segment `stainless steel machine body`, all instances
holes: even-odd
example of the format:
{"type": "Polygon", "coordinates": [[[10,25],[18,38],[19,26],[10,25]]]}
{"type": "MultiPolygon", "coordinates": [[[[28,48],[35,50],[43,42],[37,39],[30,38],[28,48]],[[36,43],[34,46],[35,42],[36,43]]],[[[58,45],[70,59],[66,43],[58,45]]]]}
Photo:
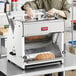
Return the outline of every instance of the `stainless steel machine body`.
{"type": "MultiPolygon", "coordinates": [[[[23,69],[35,68],[38,67],[51,65],[58,64],[62,64],[64,61],[64,53],[63,55],[64,49],[64,29],[65,21],[62,19],[51,19],[37,20],[33,20],[29,21],[14,19],[16,20],[13,20],[14,27],[13,28],[13,32],[10,32],[13,34],[12,39],[14,41],[9,40],[8,43],[8,45],[11,41],[12,43],[11,47],[8,47],[7,51],[8,50],[7,56],[8,60],[12,62],[23,69]],[[41,60],[38,61],[34,60],[34,57],[37,57],[35,56],[41,53],[49,53],[51,52],[55,54],[55,59],[41,60]],[[42,40],[29,42],[30,41],[26,40],[26,37],[30,37],[31,36],[44,36],[48,37],[42,40]],[[51,39],[50,37],[52,33],[53,35],[53,36],[51,39]]],[[[8,36],[8,40],[11,36],[11,35],[10,33],[8,36]]],[[[9,29],[12,30],[12,28],[9,29]]]]}

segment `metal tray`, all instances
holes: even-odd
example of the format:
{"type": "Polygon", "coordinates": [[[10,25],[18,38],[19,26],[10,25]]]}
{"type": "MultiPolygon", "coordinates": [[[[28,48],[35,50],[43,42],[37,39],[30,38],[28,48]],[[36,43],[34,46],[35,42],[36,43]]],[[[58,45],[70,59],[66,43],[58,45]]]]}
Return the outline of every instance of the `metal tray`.
{"type": "Polygon", "coordinates": [[[62,57],[61,51],[60,50],[57,44],[52,43],[54,42],[49,42],[48,44],[44,43],[47,44],[41,47],[36,48],[28,49],[25,50],[25,55],[29,57],[29,59],[32,59],[32,56],[36,55],[40,53],[49,52],[51,52],[55,54],[55,58],[62,57]]]}

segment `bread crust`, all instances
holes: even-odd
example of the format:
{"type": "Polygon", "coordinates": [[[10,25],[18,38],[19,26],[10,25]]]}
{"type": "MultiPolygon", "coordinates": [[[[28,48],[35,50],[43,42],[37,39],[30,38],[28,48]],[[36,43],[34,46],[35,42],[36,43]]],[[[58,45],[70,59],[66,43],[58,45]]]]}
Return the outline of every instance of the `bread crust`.
{"type": "Polygon", "coordinates": [[[41,39],[45,38],[45,36],[30,36],[32,37],[27,37],[24,39],[30,40],[34,40],[41,39]]]}
{"type": "Polygon", "coordinates": [[[52,53],[41,53],[43,54],[38,54],[35,58],[35,60],[43,60],[54,59],[55,57],[56,56],[52,53]]]}

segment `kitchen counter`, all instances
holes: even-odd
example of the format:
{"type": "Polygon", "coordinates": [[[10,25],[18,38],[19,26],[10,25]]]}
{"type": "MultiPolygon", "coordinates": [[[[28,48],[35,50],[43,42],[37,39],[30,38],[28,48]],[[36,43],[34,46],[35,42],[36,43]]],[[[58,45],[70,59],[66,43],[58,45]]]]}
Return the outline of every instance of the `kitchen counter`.
{"type": "Polygon", "coordinates": [[[41,75],[41,74],[50,74],[50,73],[55,73],[55,72],[63,72],[63,71],[74,70],[76,69],[76,56],[70,53],[66,53],[65,57],[64,64],[61,65],[58,65],[58,66],[48,66],[49,67],[37,68],[37,69],[29,70],[29,71],[25,71],[25,70],[23,70],[15,65],[15,64],[12,64],[11,62],[7,62],[7,59],[6,58],[1,59],[2,61],[1,62],[2,64],[0,66],[2,72],[3,72],[8,75],[7,76],[25,76],[26,75],[26,76],[35,76],[35,75],[41,75]],[[6,69],[6,67],[7,67],[7,71],[5,69],[6,69]],[[6,65],[6,64],[8,64],[6,65]],[[5,67],[5,66],[7,66],[5,67]]]}

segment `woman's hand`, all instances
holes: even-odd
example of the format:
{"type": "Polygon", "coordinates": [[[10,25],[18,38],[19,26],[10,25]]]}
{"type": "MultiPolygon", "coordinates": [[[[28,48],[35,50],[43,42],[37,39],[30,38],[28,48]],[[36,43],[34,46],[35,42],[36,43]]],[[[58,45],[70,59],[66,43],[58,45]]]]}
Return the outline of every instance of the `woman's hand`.
{"type": "Polygon", "coordinates": [[[55,13],[58,13],[58,10],[54,8],[52,8],[52,9],[48,11],[48,15],[50,15],[54,16],[55,13]]]}
{"type": "Polygon", "coordinates": [[[29,18],[30,16],[30,18],[34,16],[34,13],[32,9],[33,8],[27,7],[26,8],[25,14],[26,13],[29,18]]]}
{"type": "Polygon", "coordinates": [[[65,17],[66,19],[66,16],[64,12],[64,11],[53,8],[52,9],[48,11],[48,15],[54,16],[55,13],[61,16],[61,17],[65,17]]]}

